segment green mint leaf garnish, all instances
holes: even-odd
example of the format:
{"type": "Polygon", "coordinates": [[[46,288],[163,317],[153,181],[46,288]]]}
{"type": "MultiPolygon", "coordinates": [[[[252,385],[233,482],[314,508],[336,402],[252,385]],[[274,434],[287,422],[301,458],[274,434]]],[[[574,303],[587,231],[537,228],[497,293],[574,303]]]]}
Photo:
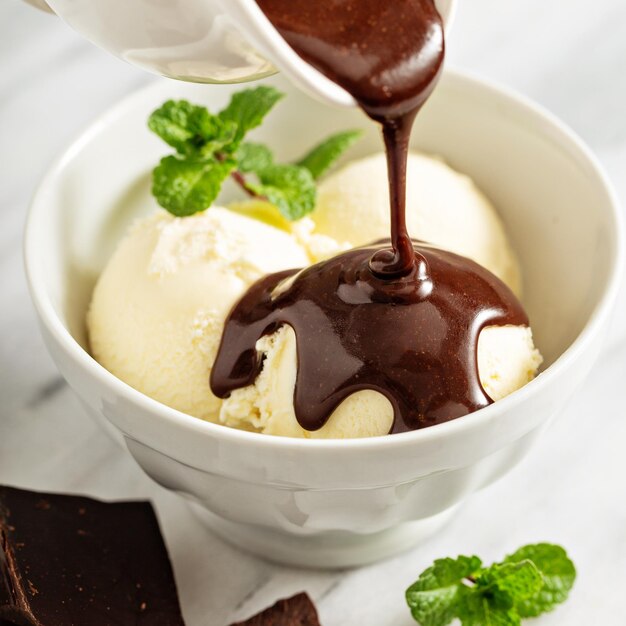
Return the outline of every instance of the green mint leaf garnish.
{"type": "Polygon", "coordinates": [[[540,591],[543,585],[542,575],[531,560],[523,560],[516,563],[509,563],[495,564],[482,572],[478,576],[474,590],[484,595],[488,593],[492,597],[500,600],[502,605],[509,604],[513,606],[532,597],[540,591]]]}
{"type": "Polygon", "coordinates": [[[241,144],[235,154],[238,164],[238,169],[243,173],[263,171],[273,164],[273,155],[269,148],[262,144],[259,144],[246,142],[241,144]]]}
{"type": "Polygon", "coordinates": [[[521,617],[535,617],[545,612],[551,611],[557,605],[566,600],[573,585],[576,577],[576,570],[574,565],[563,548],[557,545],[543,543],[524,547],[504,559],[504,563],[516,563],[527,560],[532,561],[542,576],[543,584],[535,594],[519,603],[517,608],[521,617]]]}
{"type": "Polygon", "coordinates": [[[468,592],[460,597],[458,609],[458,615],[462,626],[519,626],[521,622],[519,615],[513,606],[501,602],[501,600],[478,592],[468,592]]]}
{"type": "Polygon", "coordinates": [[[479,558],[461,556],[456,559],[441,559],[434,562],[406,592],[407,603],[415,620],[423,626],[447,626],[457,617],[463,626],[519,626],[523,618],[534,617],[551,610],[558,604],[565,601],[574,583],[576,573],[574,565],[561,547],[549,544],[537,544],[523,547],[500,563],[496,563],[487,568],[482,568],[479,558]]]}
{"type": "Polygon", "coordinates": [[[261,124],[264,118],[279,100],[285,95],[272,87],[266,86],[261,86],[256,88],[245,90],[234,94],[228,106],[218,114],[219,120],[236,123],[237,129],[233,143],[237,146],[248,132],[261,124]]]}
{"type": "Polygon", "coordinates": [[[315,209],[316,195],[316,188],[314,180],[311,174],[307,169],[293,165],[283,165],[273,164],[263,169],[257,173],[261,184],[249,183],[248,188],[259,197],[265,198],[277,207],[282,215],[292,221],[300,219],[315,209]]]}
{"type": "Polygon", "coordinates": [[[162,159],[159,166],[154,170],[152,192],[159,204],[175,216],[182,217],[192,215],[205,209],[212,204],[218,195],[222,184],[226,178],[236,166],[235,160],[229,159],[222,161],[203,159],[182,158],[172,155],[162,159]]]}
{"type": "Polygon", "coordinates": [[[352,130],[335,134],[330,137],[315,147],[296,164],[307,169],[308,169],[316,180],[322,176],[341,156],[350,146],[362,136],[362,131],[358,130],[352,130]]]}
{"type": "Polygon", "coordinates": [[[461,594],[466,590],[463,580],[475,575],[481,569],[481,561],[477,556],[470,557],[460,556],[456,559],[449,558],[436,560],[433,565],[423,572],[417,581],[406,590],[406,599],[414,618],[423,626],[445,626],[458,616],[458,608],[461,594]]]}
{"type": "Polygon", "coordinates": [[[148,122],[148,127],[181,155],[197,155],[208,156],[232,142],[236,134],[237,128],[233,122],[225,121],[211,115],[205,107],[194,105],[185,100],[177,101],[169,100],[150,115],[148,122]]]}
{"type": "Polygon", "coordinates": [[[299,219],[312,211],[316,202],[316,189],[314,180],[330,166],[356,139],[360,133],[353,131],[334,135],[311,151],[299,164],[287,165],[275,164],[271,149],[260,143],[242,142],[247,133],[261,124],[264,118],[284,95],[273,87],[263,86],[235,93],[226,108],[216,115],[211,114],[207,109],[184,100],[168,101],[150,115],[148,122],[149,128],[175,150],[176,154],[163,158],[153,173],[153,195],[161,206],[176,216],[188,216],[207,209],[216,199],[224,181],[229,175],[249,195],[274,204],[283,217],[289,220],[299,219]],[[247,174],[253,175],[250,181],[247,174]]]}

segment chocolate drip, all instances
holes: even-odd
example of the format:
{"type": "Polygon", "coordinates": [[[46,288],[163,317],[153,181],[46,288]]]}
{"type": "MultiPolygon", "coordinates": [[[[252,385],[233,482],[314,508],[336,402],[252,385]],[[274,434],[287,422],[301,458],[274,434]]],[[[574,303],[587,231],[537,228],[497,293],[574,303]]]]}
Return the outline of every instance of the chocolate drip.
{"type": "Polygon", "coordinates": [[[492,403],[479,382],[476,350],[479,333],[486,325],[525,325],[528,320],[518,300],[504,284],[487,270],[466,258],[422,244],[415,244],[415,251],[424,262],[416,263],[409,275],[393,280],[379,278],[369,270],[370,257],[386,247],[380,244],[355,249],[300,271],[291,270],[267,276],[251,287],[229,315],[211,377],[211,387],[218,397],[227,397],[233,390],[252,384],[262,368],[262,357],[255,348],[257,340],[287,323],[294,329],[297,342],[298,367],[294,399],[296,418],[302,427],[311,431],[321,428],[342,401],[358,390],[373,389],[385,395],[393,406],[395,418],[392,433],[418,429],[459,417],[492,403]]]}
{"type": "Polygon", "coordinates": [[[406,171],[409,140],[414,118],[436,85],[443,66],[445,47],[442,21],[432,0],[330,0],[324,3],[307,0],[257,0],[258,4],[286,41],[301,57],[351,94],[368,116],[382,124],[389,170],[391,210],[391,249],[378,252],[371,264],[372,271],[381,276],[400,276],[409,274],[416,261],[405,221],[406,171]]]}

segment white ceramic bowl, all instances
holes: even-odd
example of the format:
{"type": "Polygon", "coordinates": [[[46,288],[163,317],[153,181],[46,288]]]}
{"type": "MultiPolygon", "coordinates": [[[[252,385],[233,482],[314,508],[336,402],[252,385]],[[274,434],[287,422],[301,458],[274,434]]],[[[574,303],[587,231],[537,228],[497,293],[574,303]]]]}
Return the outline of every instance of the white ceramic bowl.
{"type": "MultiPolygon", "coordinates": [[[[414,133],[413,146],[445,157],[451,165],[471,175],[497,205],[522,263],[525,280],[525,302],[546,367],[536,380],[505,399],[474,414],[421,431],[366,440],[297,440],[243,432],[201,421],[161,405],[121,382],[92,359],[86,350],[84,315],[96,277],[128,223],[139,213],[154,209],[149,193],[149,172],[167,148],[146,130],[146,117],[168,97],[183,97],[219,108],[239,86],[204,86],[162,82],[131,96],[91,126],[48,172],[33,200],[26,232],[25,251],[28,279],[46,343],[60,370],[92,416],[107,424],[146,472],[159,483],[188,497],[222,537],[270,559],[310,566],[348,566],[373,561],[409,547],[437,528],[469,495],[503,475],[521,459],[587,374],[600,350],[622,263],[618,206],[613,191],[592,155],[571,132],[545,111],[507,91],[458,73],[448,72],[421,116],[414,133]]],[[[360,126],[368,133],[351,156],[381,149],[377,131],[358,111],[329,109],[299,92],[277,76],[267,81],[290,93],[255,136],[270,143],[280,158],[292,158],[330,131],[360,126]]]]}

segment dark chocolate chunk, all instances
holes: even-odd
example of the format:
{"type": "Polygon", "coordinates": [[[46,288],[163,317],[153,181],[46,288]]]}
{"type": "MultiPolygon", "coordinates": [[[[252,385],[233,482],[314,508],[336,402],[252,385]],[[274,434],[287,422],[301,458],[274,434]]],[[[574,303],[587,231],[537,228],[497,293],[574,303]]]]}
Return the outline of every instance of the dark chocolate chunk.
{"type": "Polygon", "coordinates": [[[271,607],[245,621],[233,624],[230,626],[320,626],[316,609],[309,597],[306,593],[300,593],[288,599],[279,600],[271,607]]]}
{"type": "Polygon", "coordinates": [[[147,502],[106,503],[83,497],[38,493],[0,486],[0,625],[13,624],[20,626],[184,626],[171,564],[152,506],[147,502]]]}

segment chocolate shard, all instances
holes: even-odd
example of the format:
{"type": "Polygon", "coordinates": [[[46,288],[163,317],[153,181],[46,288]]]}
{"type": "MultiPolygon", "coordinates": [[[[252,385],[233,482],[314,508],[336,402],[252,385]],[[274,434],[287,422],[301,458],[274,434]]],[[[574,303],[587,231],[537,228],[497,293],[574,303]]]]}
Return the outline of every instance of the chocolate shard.
{"type": "Polygon", "coordinates": [[[33,626],[184,626],[171,564],[152,506],[147,502],[106,503],[83,497],[40,493],[0,486],[0,625],[33,626]]]}
{"type": "Polygon", "coordinates": [[[320,626],[316,609],[309,597],[306,593],[300,593],[288,599],[284,599],[277,601],[274,605],[245,621],[232,624],[231,626],[320,626]]]}

